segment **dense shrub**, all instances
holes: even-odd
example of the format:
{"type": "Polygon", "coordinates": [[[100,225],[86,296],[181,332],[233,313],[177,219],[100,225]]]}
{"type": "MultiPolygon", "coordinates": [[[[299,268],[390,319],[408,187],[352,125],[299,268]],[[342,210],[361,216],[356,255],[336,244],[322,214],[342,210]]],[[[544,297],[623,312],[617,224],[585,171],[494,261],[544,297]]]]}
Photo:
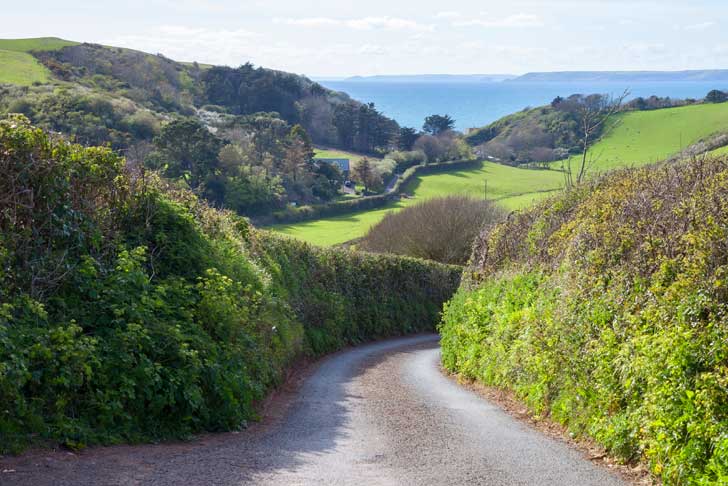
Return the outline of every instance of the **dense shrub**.
{"type": "Polygon", "coordinates": [[[371,254],[344,250],[317,248],[303,242],[269,233],[260,233],[254,247],[277,283],[301,322],[305,323],[306,337],[316,354],[331,351],[347,344],[353,344],[380,337],[433,330],[443,304],[454,293],[460,278],[459,268],[411,258],[371,254]]]}
{"type": "Polygon", "coordinates": [[[467,262],[473,243],[483,227],[500,221],[506,214],[503,210],[490,201],[462,196],[450,196],[421,202],[396,213],[389,213],[377,225],[373,226],[359,244],[360,248],[368,251],[404,255],[458,265],[462,265],[467,262]]]}
{"type": "Polygon", "coordinates": [[[728,289],[726,277],[728,255],[728,159],[713,158],[622,171],[566,193],[514,217],[479,237],[461,290],[449,304],[441,327],[444,366],[494,386],[512,389],[538,414],[549,414],[578,434],[588,434],[624,460],[645,460],[654,474],[668,484],[724,484],[728,479],[728,289]]]}
{"type": "Polygon", "coordinates": [[[34,440],[57,441],[74,448],[91,443],[110,443],[180,437],[202,430],[232,430],[256,417],[256,405],[284,375],[285,368],[303,354],[314,355],[365,340],[434,328],[440,306],[454,291],[459,277],[458,269],[423,261],[317,249],[298,242],[257,231],[243,219],[208,207],[189,192],[172,189],[151,174],[134,174],[107,148],[85,148],[52,138],[20,116],[0,123],[0,267],[0,453],[20,450],[34,440]]]}

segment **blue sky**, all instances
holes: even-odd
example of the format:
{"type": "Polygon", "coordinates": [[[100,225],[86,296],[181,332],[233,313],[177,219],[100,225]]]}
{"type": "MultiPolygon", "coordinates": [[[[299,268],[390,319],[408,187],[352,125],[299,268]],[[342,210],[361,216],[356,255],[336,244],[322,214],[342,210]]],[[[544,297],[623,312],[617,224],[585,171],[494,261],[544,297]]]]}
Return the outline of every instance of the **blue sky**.
{"type": "Polygon", "coordinates": [[[74,40],[96,42],[162,53],[174,59],[236,65],[249,61],[259,65],[315,76],[439,73],[522,73],[530,71],[588,70],[615,70],[728,68],[728,2],[722,0],[641,1],[613,0],[495,1],[371,0],[352,2],[330,0],[306,1],[193,0],[35,1],[0,0],[0,38],[56,36],[74,40]]]}

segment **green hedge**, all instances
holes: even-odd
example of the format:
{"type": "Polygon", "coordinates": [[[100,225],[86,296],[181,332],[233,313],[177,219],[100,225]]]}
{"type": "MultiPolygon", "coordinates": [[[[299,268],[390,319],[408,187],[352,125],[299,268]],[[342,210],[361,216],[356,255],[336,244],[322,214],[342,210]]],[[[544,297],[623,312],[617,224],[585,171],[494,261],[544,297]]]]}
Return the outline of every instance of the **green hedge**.
{"type": "Polygon", "coordinates": [[[255,223],[263,226],[275,224],[285,224],[336,216],[359,211],[363,211],[380,208],[398,199],[409,183],[416,177],[428,174],[458,170],[476,169],[480,167],[482,162],[474,160],[464,160],[433,164],[412,166],[404,172],[390,193],[364,197],[336,202],[324,205],[293,207],[273,213],[272,216],[256,218],[255,223]]]}
{"type": "Polygon", "coordinates": [[[0,122],[0,193],[0,304],[0,453],[19,451],[33,442],[59,442],[75,449],[91,443],[119,443],[181,437],[200,431],[234,430],[256,417],[256,406],[284,376],[287,368],[304,355],[313,356],[370,339],[434,329],[442,302],[449,298],[458,285],[459,269],[427,262],[313,248],[302,243],[255,230],[241,217],[211,209],[189,193],[173,189],[152,175],[131,173],[110,149],[81,147],[50,138],[20,117],[0,122]]]}
{"type": "Polygon", "coordinates": [[[550,200],[533,209],[516,215],[478,240],[461,288],[447,306],[441,327],[444,367],[487,384],[512,390],[538,415],[548,415],[568,426],[575,435],[589,435],[625,461],[644,461],[665,484],[728,484],[728,250],[728,158],[661,165],[619,172],[550,200]]]}
{"type": "Polygon", "coordinates": [[[434,331],[444,302],[450,298],[459,284],[461,267],[444,265],[412,258],[373,254],[348,250],[318,248],[304,242],[270,233],[260,232],[256,246],[261,252],[261,260],[265,261],[300,322],[306,323],[305,332],[315,354],[332,351],[348,344],[354,344],[377,338],[415,332],[434,331]]]}

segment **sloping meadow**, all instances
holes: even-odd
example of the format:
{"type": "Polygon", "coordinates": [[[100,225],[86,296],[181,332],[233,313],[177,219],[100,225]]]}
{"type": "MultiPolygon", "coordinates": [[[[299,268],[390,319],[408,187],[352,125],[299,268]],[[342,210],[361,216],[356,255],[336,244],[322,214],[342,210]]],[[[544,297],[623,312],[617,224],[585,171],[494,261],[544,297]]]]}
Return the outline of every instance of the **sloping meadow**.
{"type": "Polygon", "coordinates": [[[728,480],[728,192],[728,158],[710,158],[620,171],[546,201],[530,210],[512,215],[508,221],[480,236],[458,292],[447,306],[441,327],[444,367],[492,386],[513,390],[537,415],[549,415],[578,435],[588,434],[624,460],[647,462],[655,475],[669,484],[726,484],[728,480]]]}
{"type": "Polygon", "coordinates": [[[75,449],[87,444],[129,442],[187,436],[198,431],[235,430],[256,418],[257,404],[282,380],[287,369],[298,359],[320,355],[362,341],[420,331],[433,331],[443,302],[450,298],[459,283],[461,269],[418,260],[322,249],[255,230],[245,219],[208,207],[192,194],[168,185],[154,175],[132,169],[110,150],[69,144],[33,127],[21,116],[0,122],[0,358],[0,453],[18,451],[34,442],[59,442],[75,449]]]}

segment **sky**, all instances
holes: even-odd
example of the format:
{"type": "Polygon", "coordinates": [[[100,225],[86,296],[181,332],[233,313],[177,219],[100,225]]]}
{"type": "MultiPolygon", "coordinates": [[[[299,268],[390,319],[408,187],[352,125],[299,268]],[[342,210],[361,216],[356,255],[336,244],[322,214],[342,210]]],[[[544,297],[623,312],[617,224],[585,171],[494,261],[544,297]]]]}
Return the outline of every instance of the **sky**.
{"type": "Polygon", "coordinates": [[[165,55],[176,60],[237,66],[246,62],[315,77],[397,74],[519,74],[535,71],[593,70],[671,70],[728,68],[728,0],[608,0],[498,1],[370,0],[351,2],[340,0],[119,0],[115,1],[47,0],[26,1],[0,0],[0,38],[54,36],[75,40],[127,47],[165,55]]]}

